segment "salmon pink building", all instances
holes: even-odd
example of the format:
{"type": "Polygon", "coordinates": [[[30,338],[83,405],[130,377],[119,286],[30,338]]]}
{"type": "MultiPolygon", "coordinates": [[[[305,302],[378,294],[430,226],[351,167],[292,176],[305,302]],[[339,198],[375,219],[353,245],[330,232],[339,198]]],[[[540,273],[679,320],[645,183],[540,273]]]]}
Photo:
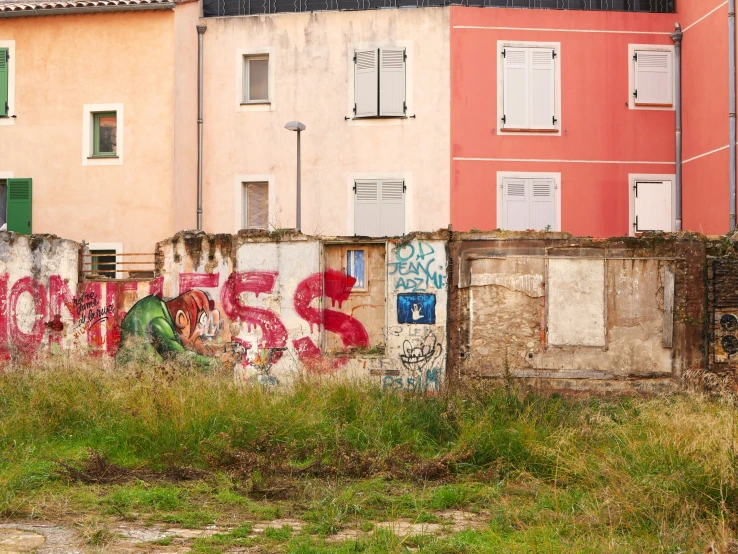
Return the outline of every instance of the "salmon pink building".
{"type": "MultiPolygon", "coordinates": [[[[665,13],[572,10],[451,8],[451,220],[455,229],[550,229],[600,237],[634,234],[650,231],[675,231],[681,228],[712,234],[728,232],[735,201],[730,192],[728,3],[720,0],[682,0],[673,7],[664,2],[640,2],[665,13]],[[683,155],[677,151],[677,116],[681,94],[683,155]]],[[[625,11],[633,2],[613,3],[625,11]]]]}

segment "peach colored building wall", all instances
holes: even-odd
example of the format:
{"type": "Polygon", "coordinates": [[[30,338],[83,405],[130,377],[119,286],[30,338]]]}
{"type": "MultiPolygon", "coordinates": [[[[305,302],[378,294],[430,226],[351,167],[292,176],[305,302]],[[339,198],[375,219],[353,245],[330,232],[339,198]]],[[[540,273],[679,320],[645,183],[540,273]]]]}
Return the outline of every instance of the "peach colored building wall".
{"type": "Polygon", "coordinates": [[[196,2],[178,5],[174,12],[174,49],[175,55],[174,70],[174,180],[172,205],[173,213],[173,232],[196,228],[197,168],[197,100],[198,56],[196,27],[200,13],[200,5],[196,2]]]}
{"type": "Polygon", "coordinates": [[[186,219],[174,216],[174,207],[195,213],[179,192],[193,195],[192,139],[176,140],[174,134],[184,135],[188,123],[193,137],[196,130],[196,113],[188,114],[194,103],[185,96],[196,93],[193,71],[181,66],[192,63],[192,41],[196,41],[197,4],[178,6],[184,12],[175,16],[173,10],[87,14],[0,19],[0,41],[14,41],[15,101],[10,110],[17,116],[10,124],[0,125],[0,175],[33,178],[33,231],[94,243],[122,243],[124,252],[153,252],[155,242],[173,233],[186,219]],[[121,165],[82,165],[86,154],[83,139],[83,106],[89,104],[123,104],[123,121],[117,132],[122,133],[123,151],[121,165]],[[182,33],[188,12],[191,20],[191,40],[182,33]],[[175,46],[182,55],[175,61],[175,46]]]}
{"type": "Polygon", "coordinates": [[[560,173],[561,230],[583,235],[603,236],[626,235],[630,232],[629,174],[673,174],[675,170],[675,116],[673,110],[634,110],[627,107],[632,92],[629,87],[629,44],[674,45],[669,36],[677,19],[674,14],[662,14],[552,10],[452,7],[451,12],[451,79],[452,147],[451,218],[455,230],[493,229],[502,225],[497,220],[497,172],[543,172],[560,173]],[[497,56],[498,40],[560,43],[561,113],[561,135],[508,135],[499,131],[501,125],[497,117],[497,78],[501,56],[497,56]]]}
{"type": "Polygon", "coordinates": [[[209,232],[233,232],[240,227],[240,183],[245,180],[269,181],[272,188],[269,221],[271,227],[295,227],[296,134],[283,128],[286,122],[298,119],[308,127],[302,134],[302,231],[314,234],[353,235],[353,178],[405,178],[406,188],[405,230],[433,230],[449,225],[450,103],[449,99],[449,8],[425,8],[414,10],[384,10],[285,14],[202,19],[208,28],[205,34],[204,195],[204,229],[209,232]],[[353,107],[353,54],[355,47],[405,46],[407,50],[408,115],[417,117],[398,120],[349,121],[353,107]],[[244,53],[268,53],[273,67],[274,94],[271,106],[239,106],[244,53]]]}

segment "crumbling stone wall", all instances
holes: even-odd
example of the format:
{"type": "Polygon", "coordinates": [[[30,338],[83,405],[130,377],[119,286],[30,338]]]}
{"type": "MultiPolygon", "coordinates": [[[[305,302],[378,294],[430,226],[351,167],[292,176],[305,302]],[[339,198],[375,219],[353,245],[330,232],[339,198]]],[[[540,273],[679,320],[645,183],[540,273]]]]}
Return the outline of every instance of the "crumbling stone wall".
{"type": "Polygon", "coordinates": [[[450,288],[450,327],[458,332],[451,339],[452,354],[448,373],[451,381],[514,377],[560,389],[621,391],[634,389],[649,390],[672,387],[687,370],[705,367],[701,341],[705,316],[704,283],[705,240],[687,235],[593,240],[560,233],[495,233],[455,234],[450,244],[450,256],[457,265],[450,288]]]}

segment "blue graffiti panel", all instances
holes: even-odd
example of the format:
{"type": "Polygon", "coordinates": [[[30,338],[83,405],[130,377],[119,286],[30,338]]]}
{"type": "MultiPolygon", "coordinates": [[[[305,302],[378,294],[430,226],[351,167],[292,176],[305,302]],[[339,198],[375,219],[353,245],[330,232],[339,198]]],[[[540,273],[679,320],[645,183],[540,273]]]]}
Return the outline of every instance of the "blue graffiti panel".
{"type": "Polygon", "coordinates": [[[397,303],[398,323],[415,324],[435,324],[436,319],[435,316],[436,298],[434,294],[420,293],[399,293],[397,303]]]}

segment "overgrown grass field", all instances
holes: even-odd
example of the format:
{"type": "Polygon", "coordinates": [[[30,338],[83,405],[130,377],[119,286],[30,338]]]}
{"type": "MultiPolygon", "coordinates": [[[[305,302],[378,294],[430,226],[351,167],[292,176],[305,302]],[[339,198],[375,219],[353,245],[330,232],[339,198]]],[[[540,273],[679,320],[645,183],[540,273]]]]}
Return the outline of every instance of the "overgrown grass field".
{"type": "Polygon", "coordinates": [[[30,518],[71,521],[96,528],[89,541],[105,541],[105,527],[119,520],[198,527],[215,524],[229,531],[193,541],[193,552],[227,552],[232,546],[257,546],[269,552],[622,552],[727,552],[737,527],[738,488],[736,480],[735,409],[729,401],[686,394],[665,397],[580,400],[479,387],[433,397],[385,393],[376,385],[304,381],[282,390],[235,386],[229,376],[183,373],[167,369],[123,369],[103,364],[66,361],[29,368],[13,368],[0,375],[0,515],[10,522],[30,518]],[[300,520],[300,530],[286,526],[253,536],[253,525],[280,517],[300,520]],[[427,524],[434,533],[419,533],[417,524],[427,524]],[[453,521],[463,511],[468,525],[453,521]]]}

